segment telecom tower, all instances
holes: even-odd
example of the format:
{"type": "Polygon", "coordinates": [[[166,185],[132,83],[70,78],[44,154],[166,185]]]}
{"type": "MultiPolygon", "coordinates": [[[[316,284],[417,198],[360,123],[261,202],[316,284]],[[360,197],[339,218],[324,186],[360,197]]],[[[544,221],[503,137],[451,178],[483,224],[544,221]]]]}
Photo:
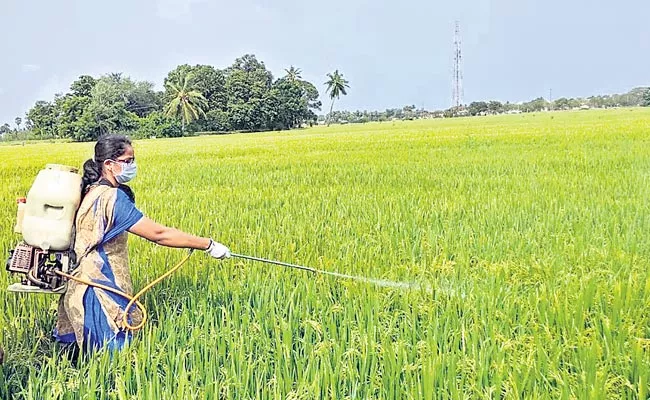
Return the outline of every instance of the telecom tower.
{"type": "Polygon", "coordinates": [[[461,65],[462,59],[460,30],[459,21],[456,21],[455,25],[454,46],[454,54],[453,77],[453,91],[452,108],[459,108],[463,103],[463,89],[462,82],[463,78],[462,74],[461,65]]]}

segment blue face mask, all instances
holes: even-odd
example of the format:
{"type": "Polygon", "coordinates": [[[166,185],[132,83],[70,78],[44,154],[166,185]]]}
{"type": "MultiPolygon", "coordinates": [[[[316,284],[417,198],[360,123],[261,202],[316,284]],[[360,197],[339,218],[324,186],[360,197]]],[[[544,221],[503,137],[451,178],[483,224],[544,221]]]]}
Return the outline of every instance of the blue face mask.
{"type": "Polygon", "coordinates": [[[121,166],[122,170],[120,174],[114,175],[115,179],[119,184],[123,184],[135,178],[137,173],[137,166],[135,161],[131,162],[132,163],[118,162],[121,166]]]}

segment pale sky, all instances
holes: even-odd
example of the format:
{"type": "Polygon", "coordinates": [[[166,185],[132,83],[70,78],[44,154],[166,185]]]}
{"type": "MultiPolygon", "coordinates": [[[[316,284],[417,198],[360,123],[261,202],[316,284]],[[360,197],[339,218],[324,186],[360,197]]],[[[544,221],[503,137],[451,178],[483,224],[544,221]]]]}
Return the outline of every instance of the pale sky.
{"type": "Polygon", "coordinates": [[[391,2],[376,0],[344,0],[316,1],[292,0],[112,0],[108,1],[82,0],[0,0],[0,55],[0,124],[24,115],[37,99],[51,100],[56,92],[65,92],[73,80],[83,73],[95,76],[111,72],[122,72],[136,79],[153,81],[160,90],[164,76],[178,64],[210,64],[223,69],[245,53],[254,53],[278,77],[291,65],[302,69],[304,78],[314,83],[324,96],[325,74],[338,68],[350,82],[351,89],[335,108],[379,110],[412,104],[429,109],[443,109],[451,105],[452,87],[451,81],[454,20],[460,20],[464,55],[464,102],[495,99],[515,102],[553,94],[553,98],[625,92],[637,86],[650,86],[650,0],[406,0],[391,2]]]}

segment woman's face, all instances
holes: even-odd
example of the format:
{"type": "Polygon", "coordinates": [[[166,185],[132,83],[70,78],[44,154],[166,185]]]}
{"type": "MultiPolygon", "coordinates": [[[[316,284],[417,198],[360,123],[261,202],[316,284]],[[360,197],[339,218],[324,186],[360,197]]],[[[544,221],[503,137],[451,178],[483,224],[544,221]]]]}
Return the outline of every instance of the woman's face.
{"type": "Polygon", "coordinates": [[[113,160],[106,160],[105,162],[106,170],[111,173],[113,177],[122,173],[125,164],[130,164],[135,161],[135,157],[133,147],[129,145],[126,149],[122,155],[113,160]]]}

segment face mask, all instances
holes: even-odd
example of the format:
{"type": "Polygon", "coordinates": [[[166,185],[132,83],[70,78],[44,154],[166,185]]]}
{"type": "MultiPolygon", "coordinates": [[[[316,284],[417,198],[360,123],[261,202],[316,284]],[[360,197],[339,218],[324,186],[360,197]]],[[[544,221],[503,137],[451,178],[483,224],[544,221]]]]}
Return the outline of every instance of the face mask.
{"type": "Polygon", "coordinates": [[[132,163],[128,164],[123,162],[119,162],[122,168],[122,173],[114,175],[115,179],[119,184],[123,184],[131,180],[136,177],[137,171],[137,166],[134,160],[132,163]]]}

